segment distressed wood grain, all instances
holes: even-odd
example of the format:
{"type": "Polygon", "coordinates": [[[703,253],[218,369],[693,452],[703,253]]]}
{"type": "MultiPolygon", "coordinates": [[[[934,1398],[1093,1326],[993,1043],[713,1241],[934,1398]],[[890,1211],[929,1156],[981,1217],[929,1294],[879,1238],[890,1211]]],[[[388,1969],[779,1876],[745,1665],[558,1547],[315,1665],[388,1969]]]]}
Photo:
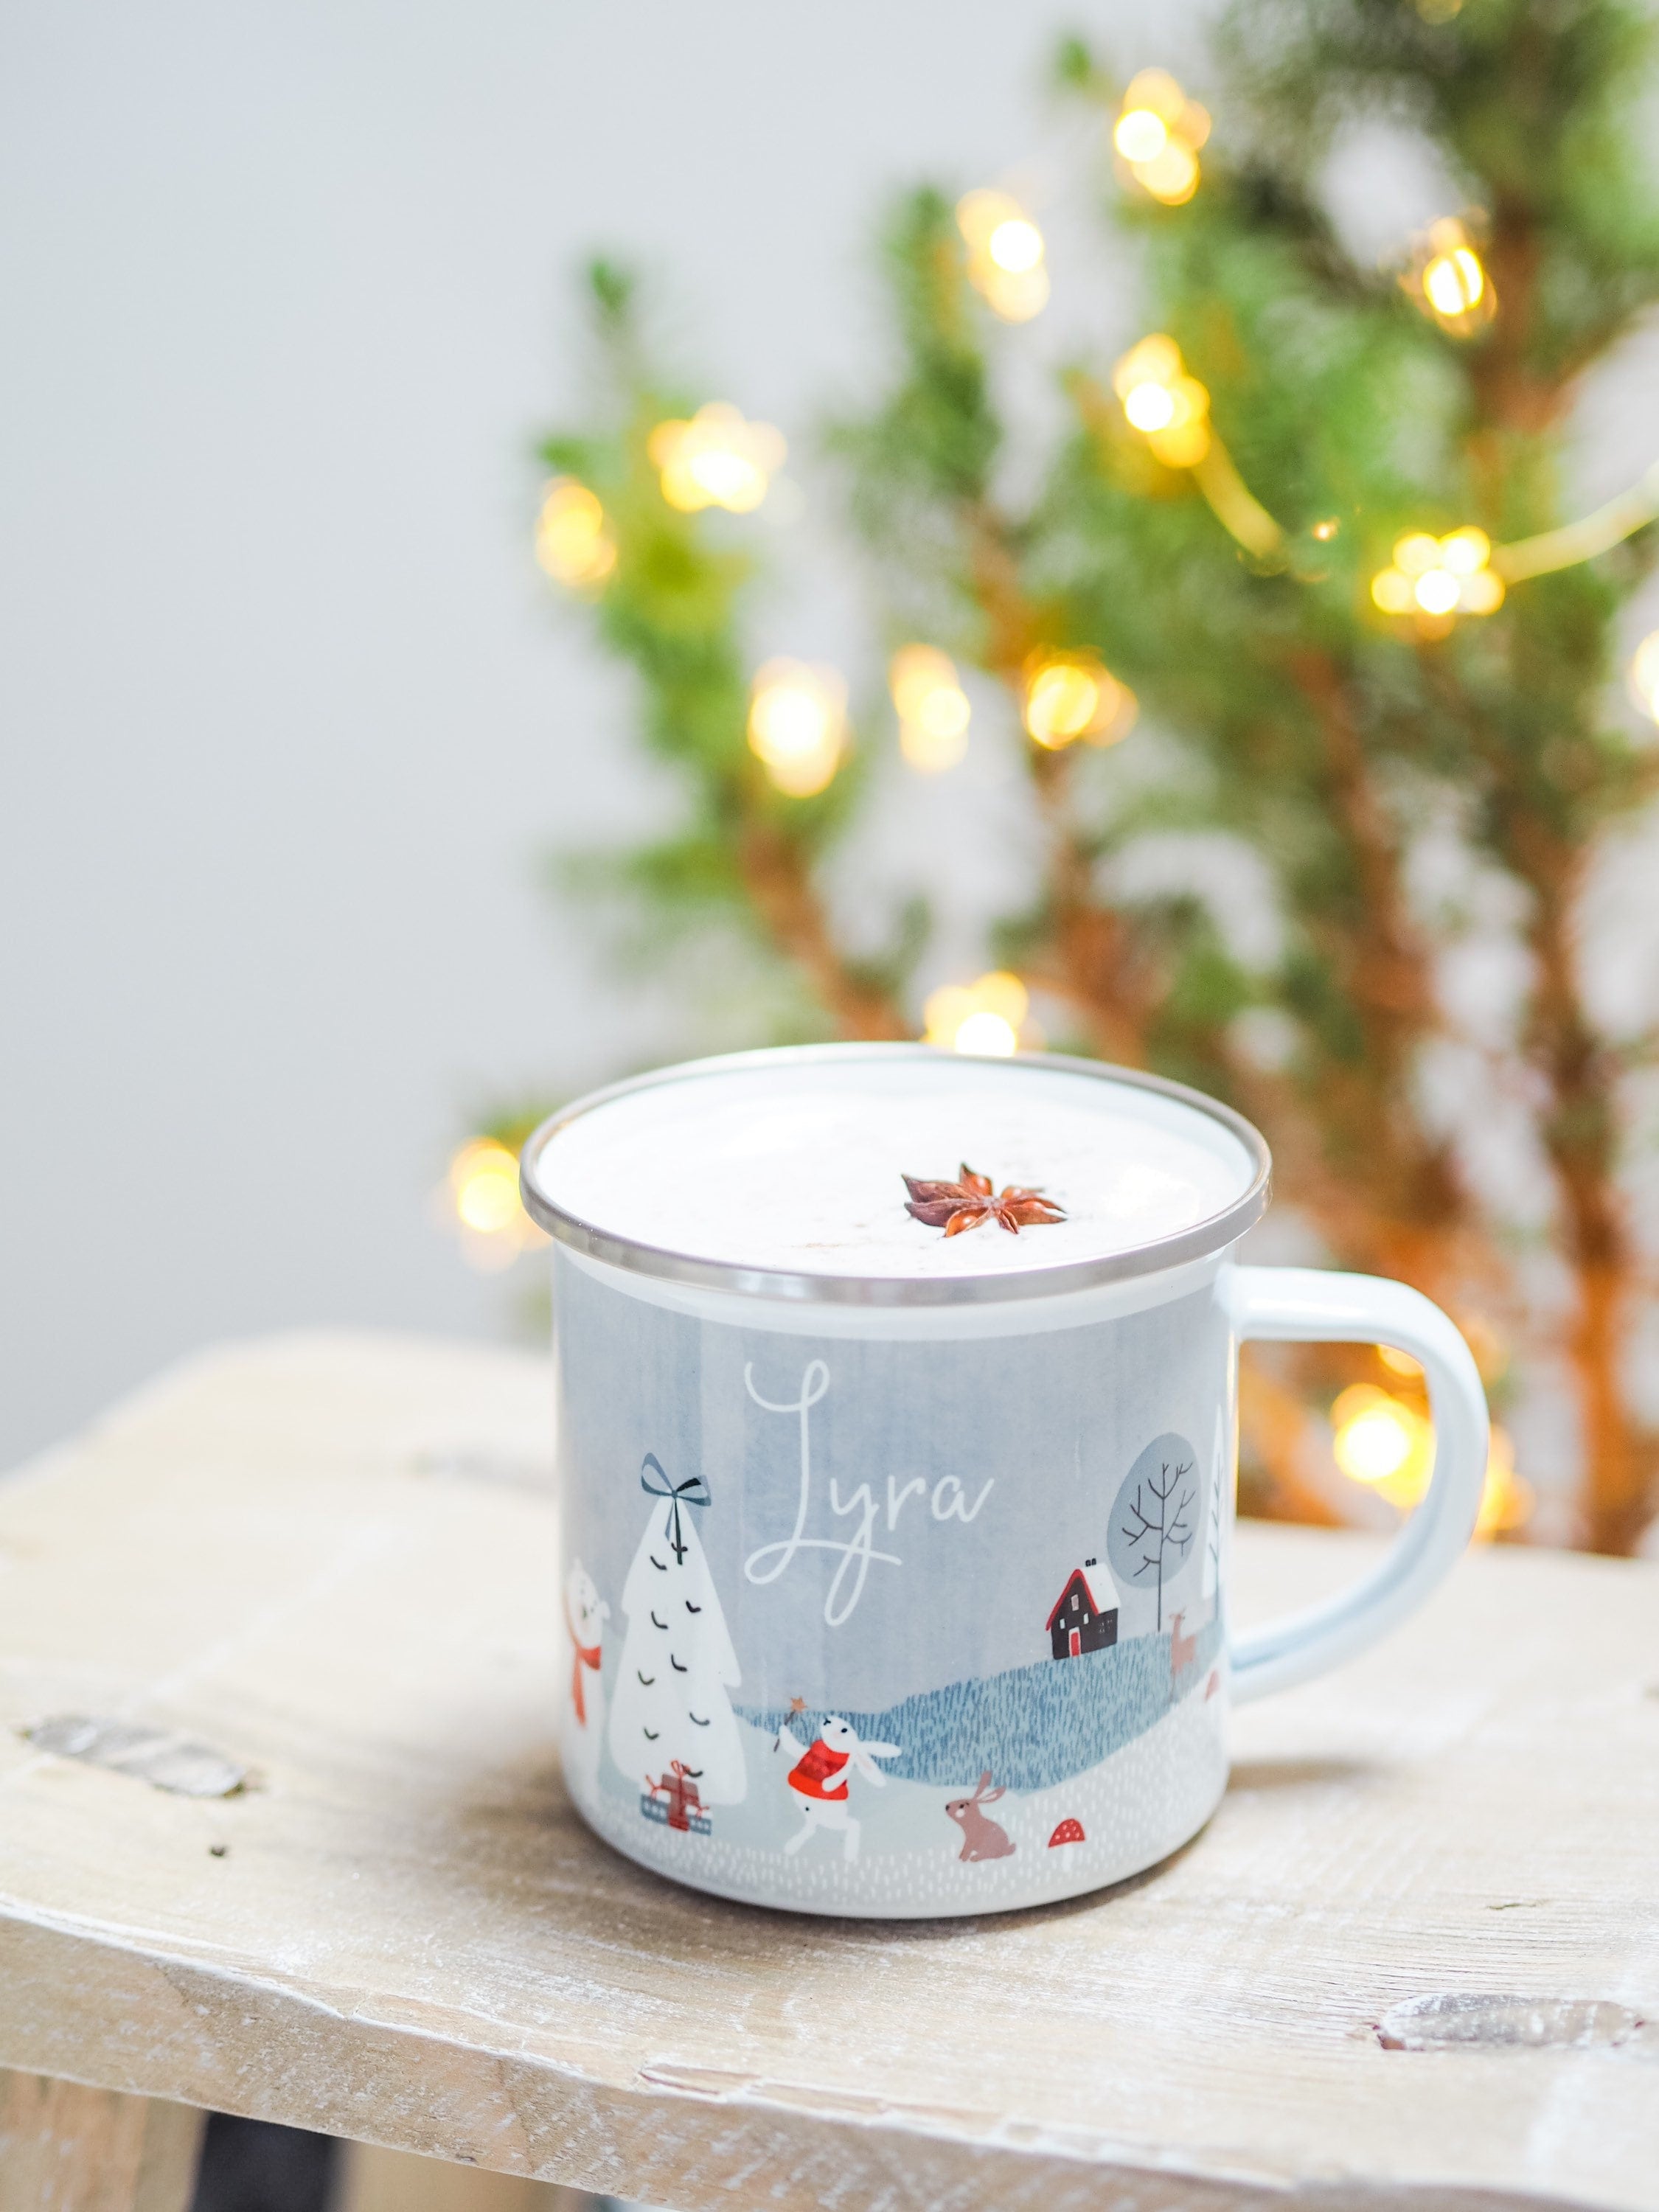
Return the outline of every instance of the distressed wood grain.
{"type": "Polygon", "coordinates": [[[205,2114],[181,2105],[128,2095],[27,2073],[0,2073],[0,2205],[8,2212],[187,2212],[193,2190],[205,2114]]]}
{"type": "Polygon", "coordinates": [[[591,2212],[590,2201],[579,2193],[552,2185],[358,2142],[346,2147],[343,2173],[329,2212],[591,2212]]]}
{"type": "MultiPolygon", "coordinates": [[[[1473,1555],[1418,1621],[1340,1673],[1237,1717],[1235,1784],[1207,1831],[1163,1869],[1097,1899],[973,1923],[848,1923],[776,1916],[684,1893],[619,1860],[584,1831],[562,1792],[550,1722],[567,1659],[556,1601],[546,1368],[536,1358],[395,1338],[306,1337],[230,1349],[168,1378],[0,1492],[0,2064],[308,2125],[398,2149],[688,2209],[1185,2212],[1552,2205],[1659,2209],[1659,1571],[1647,1565],[1515,1552],[1473,1555]],[[173,1729],[249,1770],[237,1796],[196,1799],[32,1746],[15,1730],[64,1712],[173,1729]]],[[[1374,1555],[1370,1539],[1246,1527],[1237,1545],[1241,1609],[1257,1615],[1333,1589],[1374,1555]]]]}

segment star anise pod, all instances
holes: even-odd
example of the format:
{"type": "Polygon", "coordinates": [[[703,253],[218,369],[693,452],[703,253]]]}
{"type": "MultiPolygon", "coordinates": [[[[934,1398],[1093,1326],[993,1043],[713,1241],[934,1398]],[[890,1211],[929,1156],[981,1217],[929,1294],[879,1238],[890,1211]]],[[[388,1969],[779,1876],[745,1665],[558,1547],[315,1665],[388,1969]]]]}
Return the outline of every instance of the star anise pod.
{"type": "Polygon", "coordinates": [[[959,1182],[902,1177],[910,1195],[905,1209],[912,1217],[931,1227],[943,1227],[948,1237],[994,1219],[1008,1232],[1017,1234],[1020,1227],[1055,1223],[1066,1218],[1063,1209],[1036,1190],[1019,1186],[1007,1186],[998,1195],[989,1177],[974,1173],[963,1162],[959,1182]]]}

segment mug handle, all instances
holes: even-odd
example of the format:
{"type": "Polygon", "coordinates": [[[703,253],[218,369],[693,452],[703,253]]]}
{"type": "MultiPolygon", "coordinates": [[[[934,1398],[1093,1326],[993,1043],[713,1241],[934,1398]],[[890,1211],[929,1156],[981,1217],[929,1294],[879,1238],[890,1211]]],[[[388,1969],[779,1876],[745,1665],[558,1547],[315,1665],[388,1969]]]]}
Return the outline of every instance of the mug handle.
{"type": "Polygon", "coordinates": [[[1490,1429],[1484,1391],[1470,1349],[1451,1320],[1425,1297],[1401,1283],[1371,1276],[1309,1269],[1231,1264],[1224,1269],[1218,1288],[1238,1340],[1361,1342],[1389,1346],[1416,1358],[1425,1370],[1435,1435],[1435,1459],[1429,1489],[1380,1565],[1352,1587],[1331,1599],[1239,1636],[1231,1646],[1232,1696],[1237,1704],[1272,1693],[1322,1673],[1377,1639],[1417,1608],[1455,1563],[1474,1531],[1484,1489],[1490,1429]]]}

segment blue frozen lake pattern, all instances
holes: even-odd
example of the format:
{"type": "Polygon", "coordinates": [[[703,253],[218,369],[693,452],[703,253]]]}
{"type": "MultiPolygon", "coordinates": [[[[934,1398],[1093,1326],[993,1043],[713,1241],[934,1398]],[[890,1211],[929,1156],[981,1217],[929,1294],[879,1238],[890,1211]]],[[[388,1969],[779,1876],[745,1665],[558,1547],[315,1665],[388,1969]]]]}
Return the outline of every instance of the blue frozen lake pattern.
{"type": "MultiPolygon", "coordinates": [[[[1042,1790],[1097,1765],[1164,1717],[1182,1686],[1206,1680],[1221,1651],[1221,1624],[1216,1618],[1194,1632],[1193,1654],[1179,1678],[1172,1667],[1172,1635],[1141,1637],[1060,1663],[1050,1661],[915,1695],[878,1712],[844,1712],[860,1740],[893,1741],[901,1747],[900,1756],[882,1765],[887,1777],[967,1789],[989,1767],[996,1782],[1019,1791],[1042,1790]]],[[[793,1713],[787,1707],[762,1711],[738,1706],[739,1714],[768,1737],[787,1724],[799,1733],[820,1728],[827,1713],[793,1713]]]]}

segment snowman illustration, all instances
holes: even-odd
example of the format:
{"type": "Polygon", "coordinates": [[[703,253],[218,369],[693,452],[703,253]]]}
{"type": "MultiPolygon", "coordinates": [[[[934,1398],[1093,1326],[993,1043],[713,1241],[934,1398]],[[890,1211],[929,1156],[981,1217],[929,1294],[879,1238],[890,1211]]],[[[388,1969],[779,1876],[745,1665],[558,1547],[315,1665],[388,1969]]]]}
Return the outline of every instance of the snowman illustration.
{"type": "Polygon", "coordinates": [[[709,1833],[711,1808],[740,1802],[747,1793],[747,1777],[739,1729],[728,1694],[742,1680],[727,1626],[697,1532],[695,1516],[711,1504],[708,1488],[700,1474],[673,1482],[653,1454],[642,1462],[641,1486],[653,1501],[621,1597],[626,1625],[606,1737],[615,1765],[641,1787],[641,1814],[679,1832],[709,1833]]]}
{"type": "Polygon", "coordinates": [[[566,1580],[563,1596],[564,1625],[572,1647],[572,1668],[567,1710],[562,1716],[562,1746],[567,1778],[592,1792],[596,1788],[605,1717],[601,1663],[604,1626],[611,1611],[580,1559],[573,1559],[566,1580]]]}
{"type": "Polygon", "coordinates": [[[849,1864],[858,1858],[861,1825],[850,1810],[849,1784],[854,1771],[878,1788],[885,1785],[886,1778],[874,1763],[877,1759],[899,1757],[902,1747],[893,1744],[862,1741],[846,1718],[830,1715],[811,1745],[804,1747],[785,1723],[781,1726],[774,1749],[787,1745],[796,1759],[787,1778],[803,1823],[783,1847],[793,1856],[819,1831],[836,1831],[842,1835],[842,1858],[849,1864]]]}

